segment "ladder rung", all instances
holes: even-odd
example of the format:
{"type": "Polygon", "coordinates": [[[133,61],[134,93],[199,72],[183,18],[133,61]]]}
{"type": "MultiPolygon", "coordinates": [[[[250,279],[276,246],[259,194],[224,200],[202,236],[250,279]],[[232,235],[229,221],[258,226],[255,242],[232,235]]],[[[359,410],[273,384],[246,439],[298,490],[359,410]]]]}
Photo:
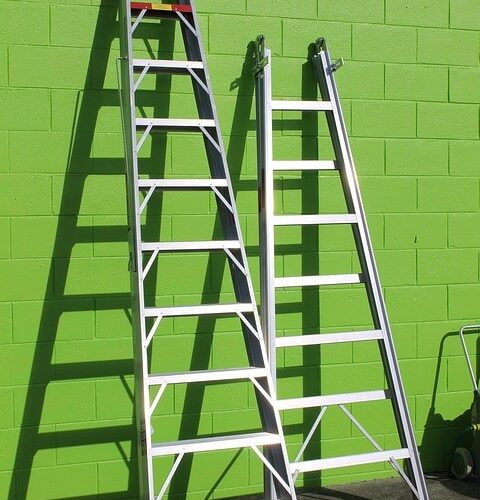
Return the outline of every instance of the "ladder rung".
{"type": "Polygon", "coordinates": [[[195,371],[180,373],[160,374],[150,375],[148,378],[148,385],[175,384],[202,382],[230,381],[237,380],[247,380],[251,378],[259,378],[267,376],[267,368],[249,367],[247,368],[228,369],[216,370],[209,370],[195,371]]]}
{"type": "Polygon", "coordinates": [[[340,333],[322,334],[301,335],[282,337],[278,337],[275,342],[277,348],[281,348],[299,346],[317,345],[339,343],[359,341],[380,340],[383,338],[383,334],[381,330],[375,330],[371,331],[349,332],[340,333]]]}
{"type": "Polygon", "coordinates": [[[213,250],[236,249],[240,249],[240,242],[237,240],[227,240],[223,241],[199,241],[154,243],[156,242],[142,243],[141,247],[142,251],[156,251],[163,252],[186,251],[208,251],[213,250]]]}
{"type": "Polygon", "coordinates": [[[376,401],[388,399],[390,398],[390,394],[388,390],[380,390],[376,391],[369,391],[354,393],[349,393],[333,395],[307,397],[278,400],[277,405],[280,410],[285,410],[294,409],[319,407],[353,403],[376,401]]]}
{"type": "Polygon", "coordinates": [[[201,61],[184,61],[162,60],[140,59],[133,59],[133,69],[136,73],[143,71],[145,67],[148,67],[150,72],[155,73],[182,74],[189,74],[189,69],[196,70],[201,70],[205,67],[201,61]]]}
{"type": "Polygon", "coordinates": [[[137,118],[136,123],[137,129],[141,130],[145,129],[151,125],[153,129],[168,130],[190,131],[197,130],[201,127],[207,128],[211,128],[215,127],[215,120],[211,119],[183,119],[161,118],[137,118]]]}
{"type": "Polygon", "coordinates": [[[259,446],[279,444],[281,441],[278,435],[270,433],[261,432],[256,433],[218,437],[203,438],[156,444],[152,446],[152,456],[159,456],[172,455],[182,453],[187,453],[212,451],[241,448],[246,448],[254,446],[259,446]]]}
{"type": "Polygon", "coordinates": [[[295,463],[290,464],[291,472],[293,473],[298,472],[302,473],[344,467],[368,464],[382,462],[386,462],[392,459],[406,459],[410,457],[409,449],[396,449],[355,455],[338,457],[314,460],[295,463]]]}
{"type": "Polygon", "coordinates": [[[144,317],[167,317],[186,316],[209,315],[232,315],[240,313],[254,312],[254,306],[250,303],[236,303],[234,304],[222,304],[206,305],[186,306],[182,306],[159,308],[145,308],[144,317]]]}
{"type": "Polygon", "coordinates": [[[272,166],[273,170],[278,171],[305,170],[310,170],[314,171],[321,170],[338,170],[338,164],[336,161],[326,160],[272,160],[272,166]]]}
{"type": "Polygon", "coordinates": [[[272,110],[313,111],[328,111],[333,109],[331,102],[327,101],[295,101],[279,100],[275,100],[271,102],[271,106],[272,110]]]}
{"type": "Polygon", "coordinates": [[[290,215],[274,216],[273,220],[274,226],[303,225],[317,225],[340,224],[352,224],[357,223],[357,216],[354,214],[324,214],[320,215],[290,215]]]}
{"type": "Polygon", "coordinates": [[[345,274],[333,275],[309,276],[275,278],[274,283],[276,288],[285,287],[319,286],[326,285],[331,285],[354,284],[363,283],[364,279],[363,274],[345,274]]]}
{"type": "Polygon", "coordinates": [[[143,9],[162,12],[177,12],[175,11],[182,12],[191,13],[192,9],[190,5],[170,4],[157,3],[143,2],[131,2],[131,9],[134,10],[143,10],[143,9]]]}
{"type": "Polygon", "coordinates": [[[210,189],[213,187],[228,187],[227,179],[139,179],[138,184],[139,188],[149,188],[153,187],[163,189],[196,189],[194,188],[203,189],[210,189]]]}

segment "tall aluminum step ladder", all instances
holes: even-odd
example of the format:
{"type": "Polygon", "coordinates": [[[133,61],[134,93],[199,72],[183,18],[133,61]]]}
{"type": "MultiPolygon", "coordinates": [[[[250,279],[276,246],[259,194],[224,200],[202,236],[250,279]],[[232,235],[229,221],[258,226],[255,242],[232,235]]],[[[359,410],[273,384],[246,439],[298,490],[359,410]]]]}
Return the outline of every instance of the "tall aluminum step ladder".
{"type": "Polygon", "coordinates": [[[333,73],[343,64],[342,59],[332,63],[324,38],[316,42],[312,60],[323,100],[305,101],[272,100],[271,53],[265,46],[264,36],[259,36],[256,41],[255,59],[257,122],[257,143],[259,179],[261,286],[261,319],[274,380],[276,380],[276,349],[352,342],[377,341],[380,348],[388,389],[354,393],[325,395],[278,400],[278,409],[283,410],[318,408],[318,415],[306,437],[297,456],[289,466],[295,482],[299,474],[356,465],[389,462],[405,481],[418,499],[429,499],[410,418],[372,247],[341,106],[333,73]],[[288,288],[353,284],[364,283],[374,324],[374,330],[340,333],[324,333],[276,337],[276,290],[288,288]],[[351,225],[362,273],[352,274],[288,277],[275,277],[275,228],[280,226],[335,225],[351,225]],[[339,172],[348,210],[347,214],[274,215],[274,173],[308,171],[335,170],[339,172]],[[333,147],[335,160],[274,161],[272,111],[285,111],[325,112],[333,147]],[[361,454],[301,461],[303,455],[319,426],[323,415],[330,406],[338,406],[354,425],[371,443],[375,451],[361,454]],[[401,445],[400,449],[384,450],[345,405],[391,399],[401,445]],[[399,460],[405,460],[406,473],[400,465],[399,460]]]}
{"type": "Polygon", "coordinates": [[[222,139],[196,13],[193,1],[181,0],[176,4],[145,3],[122,0],[120,16],[121,34],[121,101],[126,155],[133,311],[135,362],[135,386],[138,436],[141,499],[157,500],[163,497],[185,454],[222,450],[251,448],[273,475],[278,495],[296,499],[293,484],[288,468],[288,458],[275,397],[265,345],[261,330],[222,139]],[[153,442],[151,422],[160,399],[168,386],[179,384],[204,384],[237,381],[249,382],[254,386],[262,428],[261,432],[189,439],[172,442],[153,442]],[[200,317],[215,317],[233,316],[238,318],[238,332],[242,331],[250,367],[232,369],[191,371],[180,373],[149,373],[149,348],[163,318],[200,317]],[[172,254],[179,252],[224,252],[227,256],[237,303],[202,304],[190,306],[146,307],[145,279],[159,255],[166,252],[172,254]],[[146,211],[149,201],[154,194],[165,190],[214,192],[225,240],[164,242],[145,241],[142,235],[141,215],[146,211]],[[168,131],[202,133],[210,171],[210,178],[171,179],[159,178],[145,178],[139,175],[139,153],[148,135],[168,131]],[[141,89],[142,81],[149,74],[175,74],[190,76],[199,117],[195,119],[137,117],[136,92],[141,89]],[[165,18],[179,22],[185,48],[187,61],[175,60],[136,59],[133,54],[132,37],[141,22],[154,23],[157,17],[161,20],[156,29],[161,30],[165,18]],[[157,484],[155,457],[175,456],[169,474],[157,484]]]}

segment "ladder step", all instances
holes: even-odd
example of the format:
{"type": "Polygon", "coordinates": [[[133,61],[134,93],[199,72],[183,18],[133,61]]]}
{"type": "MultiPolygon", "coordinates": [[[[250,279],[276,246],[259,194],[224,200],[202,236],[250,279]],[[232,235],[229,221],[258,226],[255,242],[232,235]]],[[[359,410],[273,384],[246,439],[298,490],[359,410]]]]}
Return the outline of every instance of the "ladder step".
{"type": "Polygon", "coordinates": [[[145,317],[169,317],[211,315],[234,315],[240,313],[247,313],[255,311],[252,303],[236,303],[234,304],[222,304],[206,305],[186,306],[182,306],[159,308],[145,308],[145,317]]]}
{"type": "Polygon", "coordinates": [[[280,410],[298,409],[328,406],[353,403],[376,401],[390,399],[390,394],[388,390],[380,390],[376,391],[369,391],[354,393],[349,393],[333,395],[307,397],[278,400],[277,405],[280,410]]]}
{"type": "Polygon", "coordinates": [[[301,473],[317,471],[331,469],[340,467],[344,467],[368,464],[382,462],[386,462],[392,459],[407,459],[411,457],[408,449],[397,449],[395,450],[390,450],[347,456],[338,457],[314,460],[295,463],[290,464],[291,472],[296,473],[297,471],[301,473]]]}
{"type": "Polygon", "coordinates": [[[200,61],[184,61],[162,60],[140,59],[133,59],[133,68],[134,72],[139,73],[143,71],[147,67],[150,72],[155,73],[180,74],[190,74],[188,70],[203,70],[205,65],[200,61]]]}
{"type": "Polygon", "coordinates": [[[143,130],[151,125],[153,129],[163,130],[194,131],[200,129],[200,127],[207,128],[215,128],[215,120],[211,119],[183,119],[161,118],[136,118],[136,126],[138,130],[143,130]]]}
{"type": "Polygon", "coordinates": [[[357,284],[364,282],[364,275],[359,273],[357,274],[345,274],[333,275],[309,276],[275,278],[274,283],[275,287],[279,288],[286,287],[318,286],[327,285],[357,284]]]}
{"type": "Polygon", "coordinates": [[[305,170],[310,170],[314,171],[321,170],[338,170],[338,162],[329,160],[272,160],[272,166],[273,170],[278,171],[305,170]]]}
{"type": "Polygon", "coordinates": [[[139,188],[150,188],[152,187],[162,189],[210,189],[213,187],[228,187],[227,179],[139,179],[138,184],[139,188]]]}
{"type": "Polygon", "coordinates": [[[383,338],[383,334],[381,330],[374,330],[372,331],[346,332],[342,333],[322,334],[299,335],[284,337],[278,337],[275,342],[277,348],[281,348],[299,346],[318,345],[371,340],[380,340],[383,338]]]}
{"type": "Polygon", "coordinates": [[[202,382],[230,381],[237,380],[247,380],[254,377],[255,379],[267,376],[267,368],[249,367],[247,368],[228,369],[216,370],[209,370],[195,371],[180,373],[160,374],[150,375],[148,378],[148,385],[176,384],[202,382]]]}
{"type": "Polygon", "coordinates": [[[154,444],[152,448],[152,456],[157,456],[174,455],[182,453],[187,453],[212,451],[241,448],[246,448],[254,446],[274,445],[281,443],[280,436],[271,433],[262,432],[256,433],[218,437],[202,438],[172,442],[158,444],[154,444]]]}
{"type": "Polygon", "coordinates": [[[142,251],[146,252],[153,251],[165,252],[184,251],[206,251],[215,250],[236,249],[240,249],[240,242],[237,240],[227,240],[223,241],[200,241],[178,242],[174,242],[156,243],[152,242],[146,243],[142,243],[141,246],[142,251]]]}
{"type": "Polygon", "coordinates": [[[179,12],[192,13],[192,7],[188,5],[172,4],[155,3],[139,2],[131,2],[131,10],[147,10],[165,12],[179,12]]]}
{"type": "Polygon", "coordinates": [[[271,106],[272,110],[313,111],[329,111],[333,109],[331,102],[327,101],[295,101],[279,100],[275,100],[271,102],[271,106]]]}
{"type": "Polygon", "coordinates": [[[341,224],[353,224],[358,222],[357,216],[354,214],[324,214],[320,215],[291,215],[273,216],[273,222],[275,226],[304,225],[318,225],[341,224]]]}

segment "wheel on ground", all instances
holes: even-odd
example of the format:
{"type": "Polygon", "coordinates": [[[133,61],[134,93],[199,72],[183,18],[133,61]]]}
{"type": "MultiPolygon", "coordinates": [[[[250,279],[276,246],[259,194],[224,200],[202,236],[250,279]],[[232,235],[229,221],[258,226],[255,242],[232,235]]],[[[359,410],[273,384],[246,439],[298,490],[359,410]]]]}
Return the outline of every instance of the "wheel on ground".
{"type": "Polygon", "coordinates": [[[471,475],[473,468],[473,458],[471,452],[466,448],[460,447],[456,448],[453,454],[452,461],[450,469],[453,476],[458,479],[463,480],[467,478],[471,475]]]}

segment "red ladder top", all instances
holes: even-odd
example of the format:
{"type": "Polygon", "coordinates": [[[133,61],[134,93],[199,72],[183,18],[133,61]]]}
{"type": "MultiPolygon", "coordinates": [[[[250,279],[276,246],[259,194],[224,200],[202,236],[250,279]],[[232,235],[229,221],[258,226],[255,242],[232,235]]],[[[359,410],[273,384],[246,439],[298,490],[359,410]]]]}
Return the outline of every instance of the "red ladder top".
{"type": "Polygon", "coordinates": [[[131,2],[131,8],[134,10],[141,10],[148,9],[146,10],[166,11],[170,11],[174,12],[176,11],[181,12],[192,13],[192,7],[188,5],[172,4],[155,3],[137,2],[131,2]]]}

